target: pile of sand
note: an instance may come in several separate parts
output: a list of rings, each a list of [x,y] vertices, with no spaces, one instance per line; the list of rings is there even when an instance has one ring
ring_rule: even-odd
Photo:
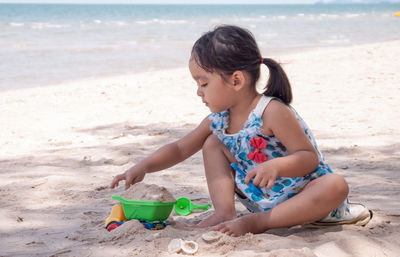
[[[164,187],[153,184],[138,183],[133,185],[129,188],[129,189],[120,194],[120,196],[128,200],[142,200],[151,201],[170,202],[174,202],[176,201],[173,195]]]

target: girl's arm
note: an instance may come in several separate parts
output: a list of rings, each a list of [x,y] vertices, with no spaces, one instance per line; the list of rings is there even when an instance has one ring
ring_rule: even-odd
[[[207,117],[200,123],[198,127],[182,138],[169,144],[165,145],[123,173],[116,176],[113,180],[110,187],[113,188],[117,186],[121,180],[125,180],[125,189],[127,189],[133,184],[142,181],[146,173],[154,172],[168,168],[186,159],[191,156],[202,148],[204,142],[211,132],[210,127],[211,122]]]
[[[288,156],[276,158],[265,162],[259,165],[246,175],[246,182],[255,176],[253,183],[261,187],[267,187],[269,190],[273,185],[277,176],[286,177],[297,177],[304,176],[315,170],[318,166],[319,161],[317,152],[302,129],[293,112],[289,107],[276,100],[272,100],[268,105],[262,116],[263,122],[263,133],[266,135],[274,135],[286,148],[290,154]]]

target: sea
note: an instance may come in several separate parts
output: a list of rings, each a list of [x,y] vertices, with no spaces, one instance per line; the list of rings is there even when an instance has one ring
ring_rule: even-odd
[[[319,48],[343,46],[400,39],[400,17],[394,17],[395,13],[400,12],[400,3],[394,4],[350,4],[278,5],[167,5],[67,4],[0,4],[0,90],[9,90],[30,87],[53,85],[77,79],[128,74],[187,66],[192,45],[201,35],[219,25],[226,24],[238,25],[249,29],[254,35],[264,56],[274,56]]]

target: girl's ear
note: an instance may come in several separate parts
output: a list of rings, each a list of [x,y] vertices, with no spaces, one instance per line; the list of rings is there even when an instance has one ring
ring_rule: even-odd
[[[236,71],[232,74],[231,79],[232,79],[232,83],[231,85],[234,90],[238,91],[244,87],[245,83],[245,77],[243,72],[241,71]]]

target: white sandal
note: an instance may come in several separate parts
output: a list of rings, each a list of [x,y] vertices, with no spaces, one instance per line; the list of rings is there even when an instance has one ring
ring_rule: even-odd
[[[350,203],[346,200],[340,207],[336,209],[331,212],[325,217],[317,221],[311,223],[311,225],[320,226],[328,226],[348,224],[352,224],[360,226],[365,226],[371,219],[373,215],[372,211],[363,205],[358,203]]]

